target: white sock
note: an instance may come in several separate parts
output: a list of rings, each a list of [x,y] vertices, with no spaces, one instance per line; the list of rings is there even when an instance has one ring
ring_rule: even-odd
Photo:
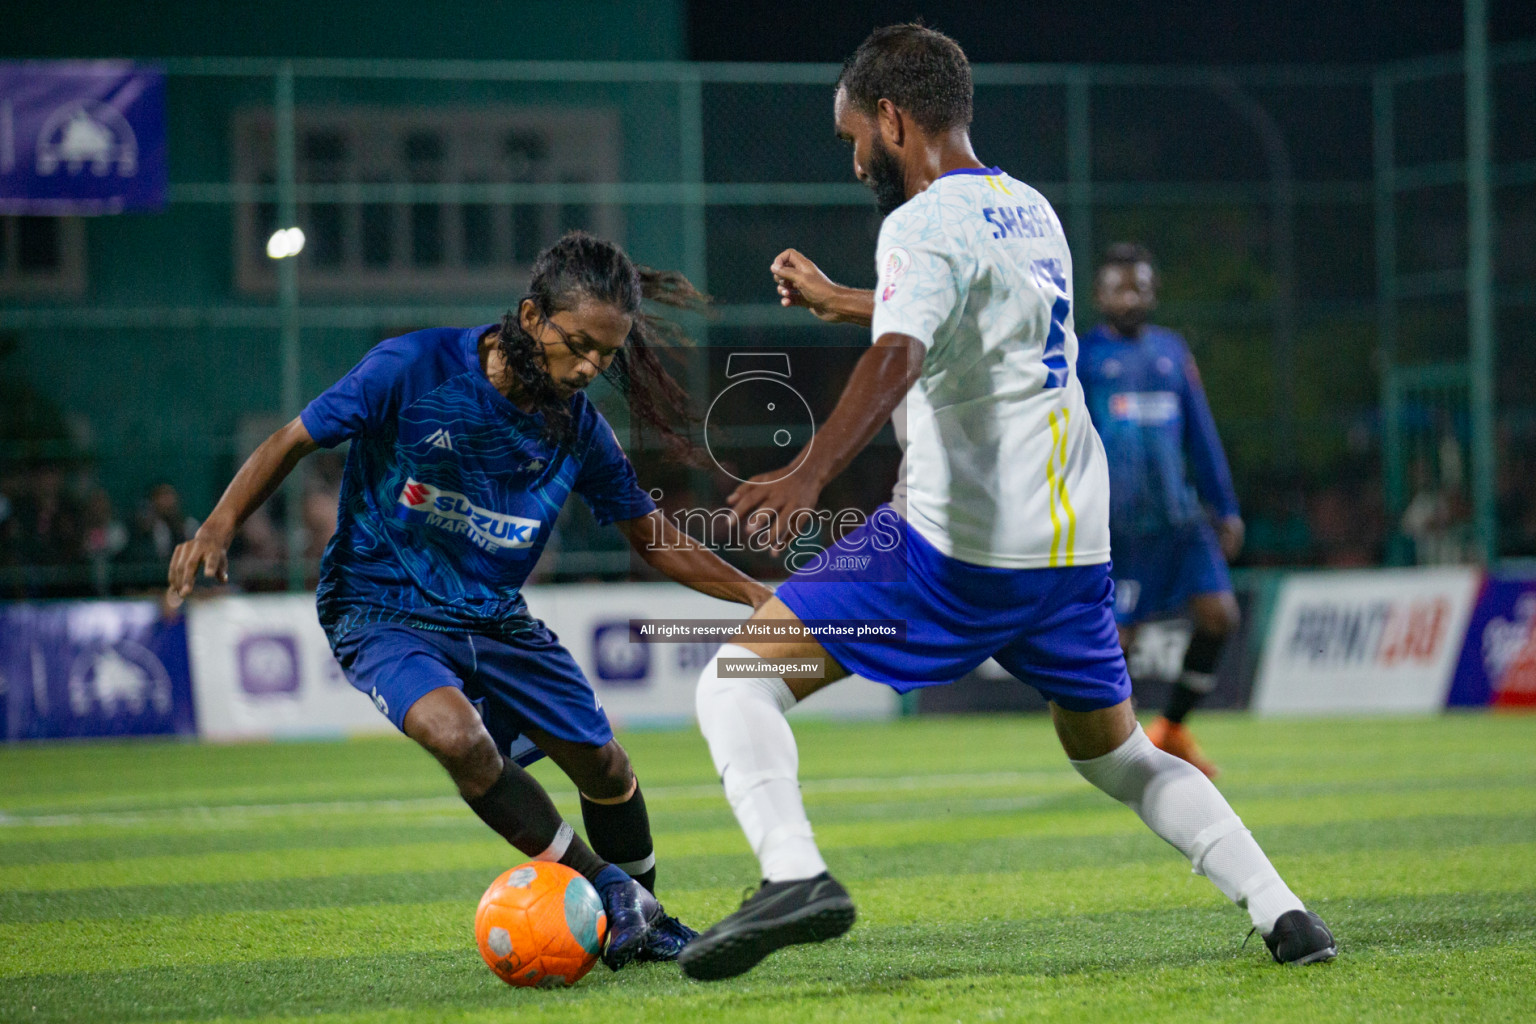
[[[719,658],[757,658],[744,647],[726,644],[702,672],[696,694],[697,717],[733,811],[761,865],[762,877],[772,882],[809,878],[826,871],[804,810],[798,782],[798,754],[794,736],[784,714],[797,700],[780,677],[721,677],[718,671]]]
[[[1254,926],[1267,937],[1279,915],[1294,909],[1303,909],[1303,903],[1291,892],[1241,821],[1209,779],[1192,765],[1153,746],[1138,724],[1133,735],[1118,748],[1098,758],[1070,763],[1085,779],[1134,810],[1152,830],[1191,860],[1195,873],[1205,875],[1231,900],[1247,910]]]

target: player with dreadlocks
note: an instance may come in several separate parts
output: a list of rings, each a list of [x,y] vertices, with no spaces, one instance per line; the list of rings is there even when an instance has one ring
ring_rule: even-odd
[[[307,453],[350,440],[335,536],[325,550],[317,599],[320,621],[351,684],[445,767],[470,809],[525,856],[565,864],[589,878],[602,897],[609,923],[603,959],[614,970],[633,960],[673,960],[695,933],[664,912],[654,896],[655,861],[647,812],[636,775],[574,658],[529,610],[520,591],[571,491],[581,495],[601,523],[614,523],[649,565],[703,593],[758,608],[772,593],[673,527],[643,490],[614,433],[582,390],[602,373],[627,395],[632,413],[677,452],[688,446],[667,420],[684,409],[684,393],[663,369],[654,349],[679,337],[675,327],[642,311],[643,299],[687,309],[706,302],[681,275],[636,267],[618,246],[577,231],[538,255],[528,295],[497,325],[422,330],[379,343],[356,367],[262,444],[244,464],[195,538],[176,548],[168,575],[173,603],[190,594],[197,572],[225,581],[228,545],[239,527]],[[526,765],[546,754],[577,784],[588,842],[575,835]]]

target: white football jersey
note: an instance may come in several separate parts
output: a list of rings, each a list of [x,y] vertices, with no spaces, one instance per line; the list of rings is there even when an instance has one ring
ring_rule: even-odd
[[[1079,345],[1074,330],[1071,255],[1058,217],[1041,193],[994,168],[947,173],[886,218],[879,234],[873,339],[895,332],[916,338],[928,347],[921,375],[904,400],[905,454],[893,505],[922,536],[943,553],[965,562],[1003,568],[1063,567],[1107,562],[1110,556],[1106,454],[1089,416],[1075,369]]]

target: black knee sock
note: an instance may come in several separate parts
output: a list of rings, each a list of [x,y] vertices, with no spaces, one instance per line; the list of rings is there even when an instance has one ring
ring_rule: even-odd
[[[590,849],[563,819],[542,785],[528,772],[510,760],[504,760],[502,774],[483,795],[465,802],[482,820],[523,854],[533,859],[555,859],[593,881],[608,864]]]
[[[645,800],[637,782],[635,791],[628,801],[618,804],[600,804],[582,796],[581,803],[584,825],[592,847],[600,856],[624,870],[648,890],[654,892],[656,871],[652,839]]]
[[[1226,637],[1197,631],[1192,637],[1185,654],[1181,676],[1170,692],[1163,716],[1177,725],[1195,708],[1214,687],[1215,681],[1214,673],[1226,642]]]
[[[1175,683],[1170,692],[1162,716],[1175,724],[1181,724],[1188,713],[1198,706],[1205,695],[1203,692],[1191,689],[1182,682]]]

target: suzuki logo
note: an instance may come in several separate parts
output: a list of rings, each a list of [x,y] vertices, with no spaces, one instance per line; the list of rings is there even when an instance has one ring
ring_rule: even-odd
[[[464,535],[477,546],[487,551],[531,548],[543,523],[539,520],[509,515],[477,506],[466,495],[408,479],[401,493],[396,517],[441,528],[451,533]]]

